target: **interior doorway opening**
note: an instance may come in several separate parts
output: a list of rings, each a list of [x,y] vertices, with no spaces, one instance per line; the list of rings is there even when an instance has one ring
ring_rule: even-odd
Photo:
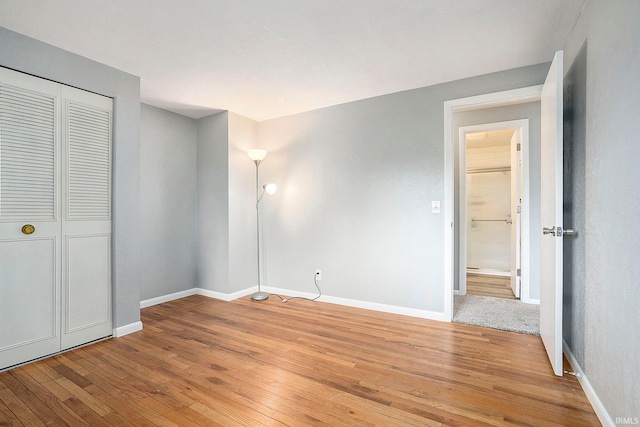
[[[523,277],[523,223],[528,221],[528,204],[524,203],[523,187],[528,179],[528,172],[524,174],[523,161],[528,155],[524,149],[528,142],[528,119],[463,127],[459,128],[459,221],[460,225],[458,295],[470,294],[520,300],[523,280],[527,284],[527,276]]]
[[[454,293],[458,293],[458,244],[459,236],[457,224],[457,174],[458,160],[456,138],[458,129],[454,127],[454,116],[459,113],[473,112],[506,106],[515,106],[523,104],[539,102],[542,86],[533,86],[528,87],[444,101],[444,160],[445,176],[443,212],[444,216],[443,226],[444,240],[443,250],[444,256],[444,278],[443,282],[444,308],[444,318],[453,320],[453,307]],[[523,208],[523,248],[522,260],[530,263],[530,275],[539,268],[536,248],[532,251],[531,246],[530,226],[525,223],[528,219]],[[523,302],[533,302],[525,283],[523,282],[521,292]],[[523,179],[529,173],[526,159],[523,163]],[[528,147],[523,145],[523,156],[527,153]],[[530,191],[529,187],[522,186],[525,192]],[[530,218],[535,220],[535,225],[538,226],[538,218]],[[522,202],[527,203],[527,193]],[[525,275],[524,264],[521,274]],[[523,134],[528,137],[528,132],[524,131]],[[525,243],[528,238],[529,246]]]
[[[529,256],[530,249],[529,156],[529,118],[467,126],[460,125],[458,129],[457,160],[458,179],[455,187],[458,199],[457,223],[459,232],[457,249],[458,263],[457,275],[458,285],[453,321],[530,334],[539,334],[539,307],[523,303],[530,295],[530,279]]]

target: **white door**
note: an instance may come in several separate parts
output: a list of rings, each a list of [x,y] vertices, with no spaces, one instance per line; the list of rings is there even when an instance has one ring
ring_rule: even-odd
[[[61,250],[61,225],[59,197],[60,185],[60,134],[55,118],[59,108],[59,85],[0,68],[0,369],[59,351],[60,337],[61,274],[60,270]]]
[[[111,141],[112,99],[65,86],[62,90],[63,100],[63,156],[64,160],[63,175],[63,196],[62,247],[65,261],[62,270],[62,322],[61,350],[64,350],[112,334],[111,283],[111,218],[110,214],[111,192]]]
[[[540,310],[540,333],[555,374],[559,376],[563,375],[562,344],[563,240],[563,126],[563,51],[558,51],[555,55],[541,93],[541,222],[544,228],[541,239]]]
[[[515,130],[511,140],[511,222],[510,226],[511,230],[510,235],[511,244],[510,259],[511,278],[510,285],[515,297],[520,299],[521,287],[521,214],[522,197],[521,193],[522,185],[522,162],[521,149],[522,145],[521,138],[521,128]]]
[[[112,335],[111,282],[111,149],[112,99],[9,70],[0,67],[0,369],[25,362],[101,338]]]

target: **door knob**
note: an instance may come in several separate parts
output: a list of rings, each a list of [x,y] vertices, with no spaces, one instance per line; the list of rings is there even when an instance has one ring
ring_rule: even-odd
[[[35,232],[35,228],[34,226],[30,224],[27,224],[23,226],[21,230],[23,234],[28,235],[32,234]]]
[[[555,227],[543,227],[543,235],[548,235],[550,234],[554,236],[556,235],[556,231]]]

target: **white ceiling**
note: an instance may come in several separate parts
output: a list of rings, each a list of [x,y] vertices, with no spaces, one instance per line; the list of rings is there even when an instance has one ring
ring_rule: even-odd
[[[171,0],[1,0],[0,5],[0,26],[7,28],[141,77],[141,97],[143,102],[196,118],[221,110],[230,110],[258,121],[361,99],[517,67],[550,61],[555,51],[563,47],[586,0]]]

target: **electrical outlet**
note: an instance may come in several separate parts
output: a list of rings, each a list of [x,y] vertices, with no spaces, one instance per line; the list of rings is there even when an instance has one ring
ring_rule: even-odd
[[[319,270],[316,270],[315,275],[315,279],[319,281],[320,279],[321,281],[321,270],[317,269]]]

